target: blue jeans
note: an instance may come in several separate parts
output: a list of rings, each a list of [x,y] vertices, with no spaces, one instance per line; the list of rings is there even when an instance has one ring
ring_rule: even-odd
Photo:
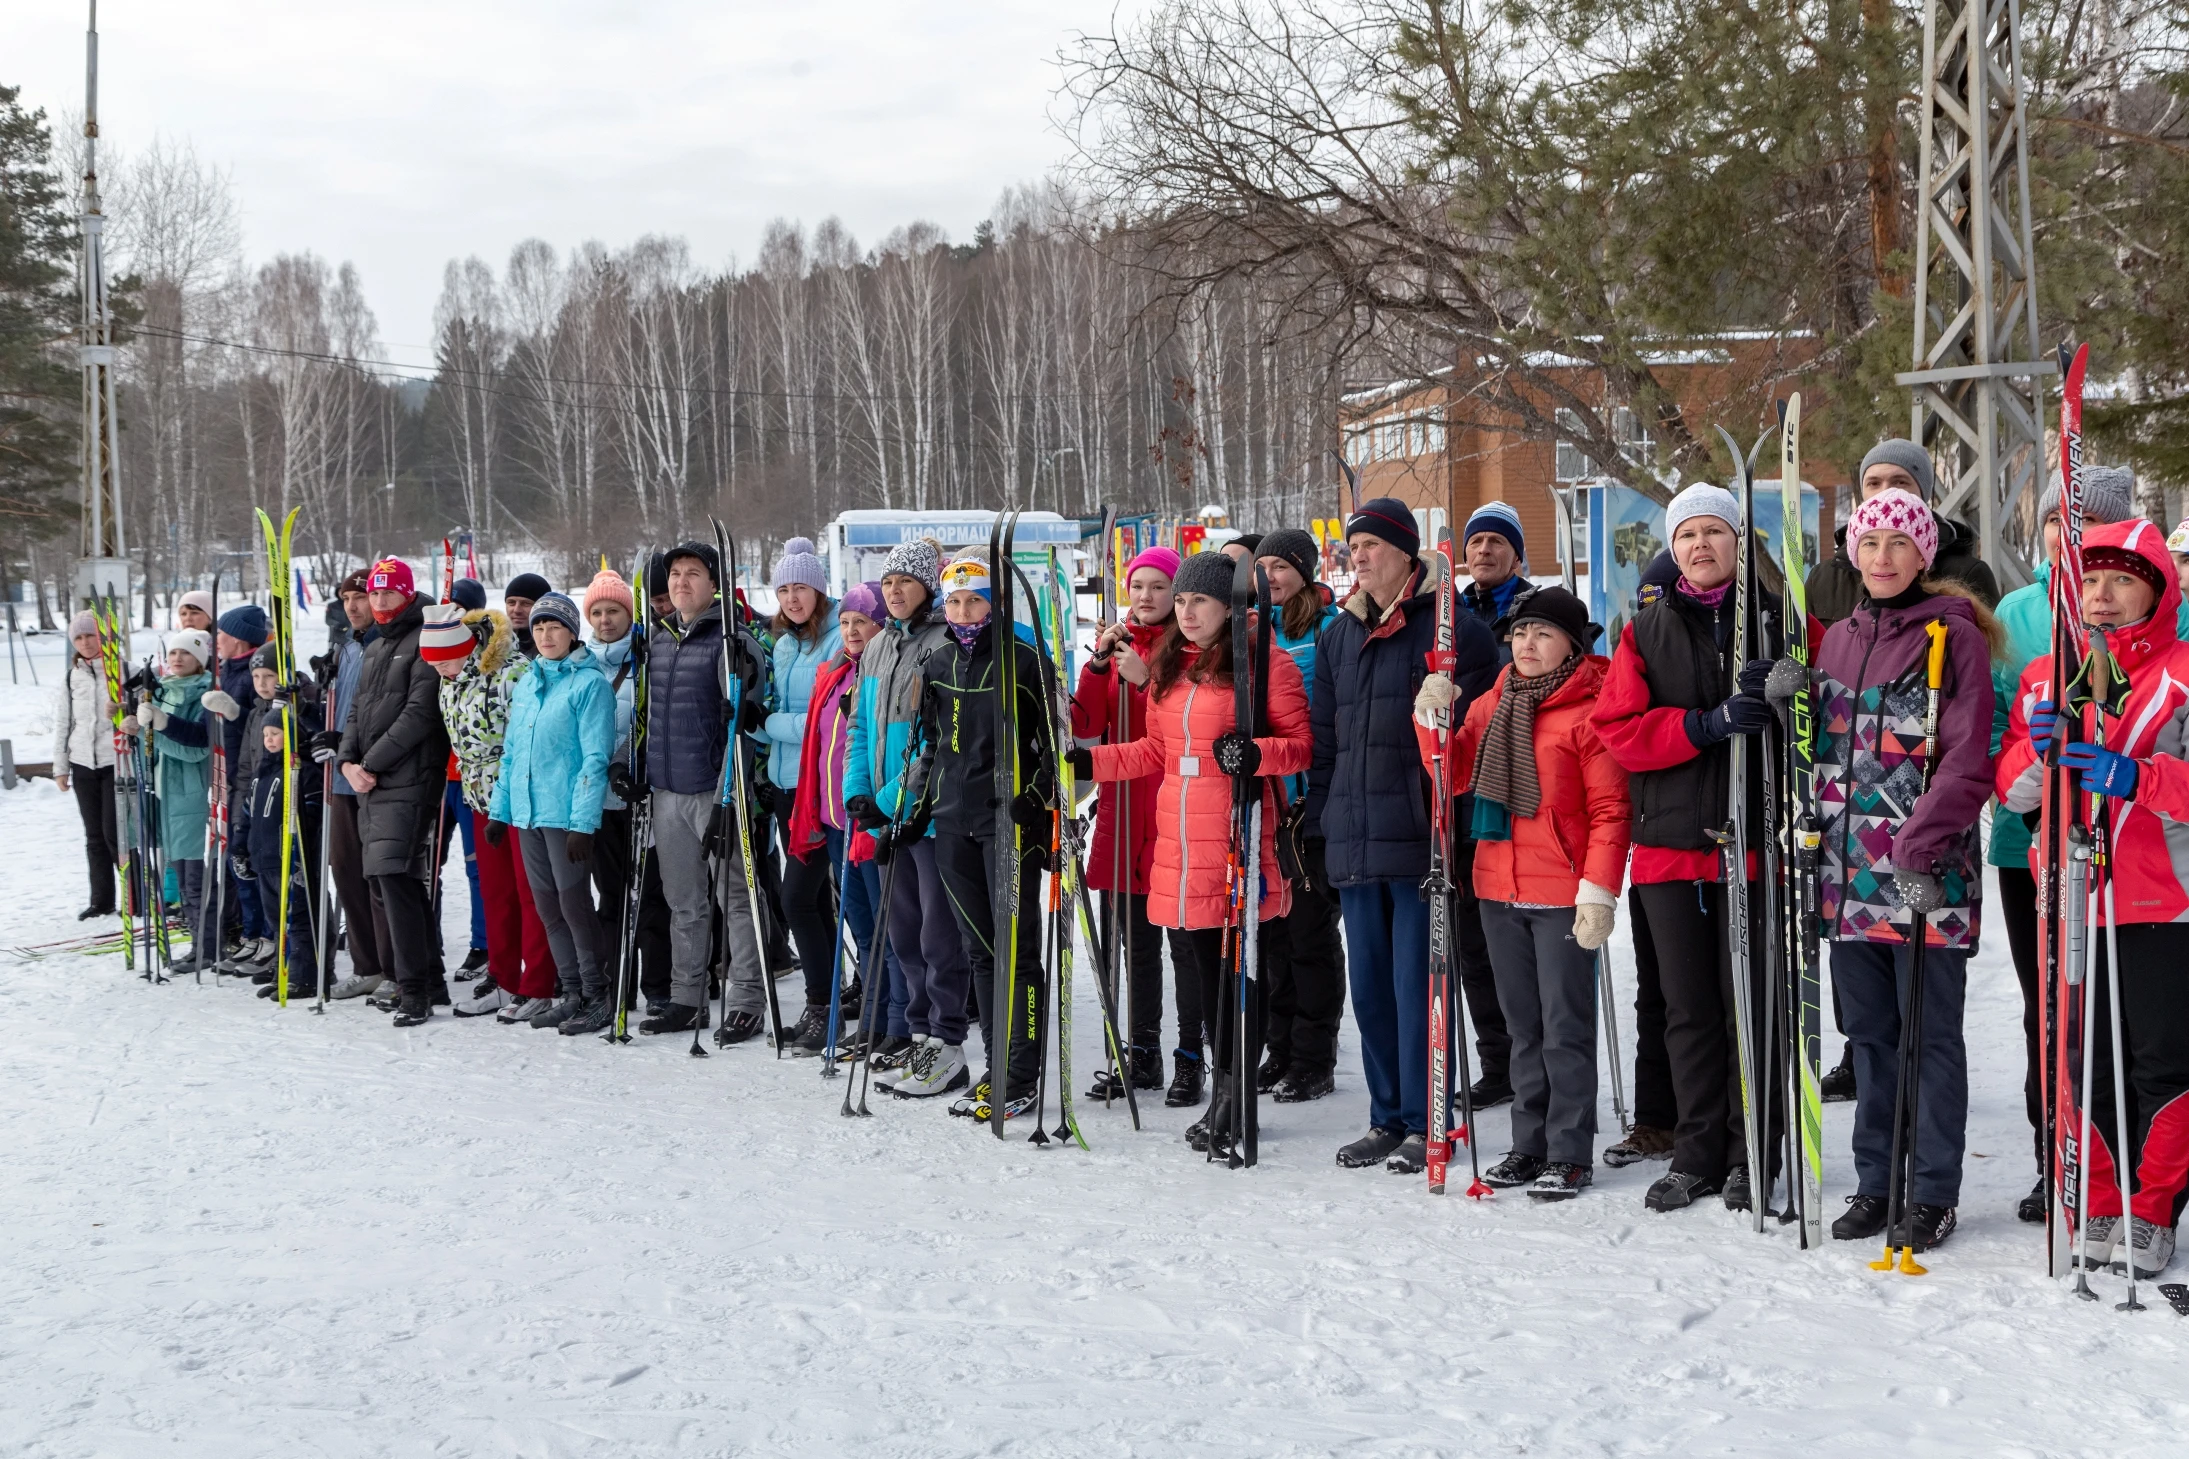
[[[1370,1124],[1376,1128],[1426,1134],[1428,1122],[1427,979],[1429,907],[1415,883],[1389,880],[1366,882],[1338,889],[1346,933],[1348,975],[1361,1040],[1363,1070],[1370,1097]]]
[[[1853,1149],[1860,1193],[1883,1198],[1889,1194],[1890,1160],[1898,1078],[1898,1047],[1910,972],[1911,948],[1864,941],[1835,941],[1830,944],[1830,967],[1846,1034],[1853,1048],[1857,1088]],[[1967,951],[1932,947],[1925,949],[1921,1076],[1908,1200],[1914,1204],[1952,1207],[1958,1205],[1965,1148],[1968,1080],[1963,1028]]]
[[[843,859],[846,847],[846,832],[830,828],[827,851],[833,865],[847,868],[838,892],[843,901],[844,916],[852,935],[862,971],[866,967],[881,901],[882,867],[873,860],[847,866]],[[905,1017],[907,989],[894,947],[885,948],[884,1012],[886,1033],[892,1037],[909,1037],[910,1030]]]

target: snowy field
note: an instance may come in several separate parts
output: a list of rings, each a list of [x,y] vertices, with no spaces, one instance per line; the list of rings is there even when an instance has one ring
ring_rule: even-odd
[[[1002,1142],[933,1106],[877,1104],[872,1120],[839,1118],[840,1084],[753,1046],[694,1061],[682,1039],[607,1044],[443,1017],[408,1032],[358,1004],[279,1011],[239,984],[147,986],[110,958],[0,959],[0,1122],[13,1136],[0,1177],[0,1454],[11,1455],[1052,1455],[2182,1455],[2189,1414],[2189,1328],[2157,1298],[2136,1318],[2081,1301],[2044,1276],[2037,1234],[2011,1214],[2031,1176],[2020,1092],[2019,1002],[2001,939],[1992,938],[1971,979],[1971,1154],[1959,1232],[1919,1280],[1871,1273],[1872,1243],[1806,1253],[1777,1225],[1760,1239],[1717,1204],[1667,1217],[1640,1207],[1660,1163],[1599,1172],[1596,1190],[1565,1206],[1427,1197],[1420,1180],[1336,1169],[1331,1152],[1366,1120],[1350,1028],[1334,1097],[1301,1108],[1264,1104],[1263,1166],[1248,1173],[1207,1166],[1178,1141],[1192,1111],[1082,1109],[1091,1151]],[[0,794],[0,948],[75,935],[85,878],[73,799],[40,780]],[[47,757],[46,693],[26,683],[0,689],[0,728],[23,761]],[[1851,1191],[1847,1105],[1827,1106],[1829,1204]],[[1095,1064],[1097,1007],[1081,980],[1079,1066]],[[452,874],[446,924],[464,945],[464,881]],[[1481,1121],[1486,1156],[1504,1149],[1501,1110]]]

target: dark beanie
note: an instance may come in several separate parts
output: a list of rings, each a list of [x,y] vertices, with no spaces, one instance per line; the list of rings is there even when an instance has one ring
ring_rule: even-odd
[[[246,603],[230,609],[220,615],[217,625],[219,631],[254,648],[266,642],[270,635],[271,629],[267,614],[255,604]]]
[[[687,541],[672,548],[664,555],[662,581],[665,586],[668,571],[679,559],[690,558],[699,561],[707,572],[711,581],[719,588],[721,581],[718,552],[714,546],[694,541]],[[649,581],[649,593],[653,589]]]
[[[1238,563],[1222,551],[1205,551],[1186,558],[1173,582],[1174,594],[1196,593],[1230,602]]]
[[[337,597],[352,593],[363,595],[369,593],[369,569],[361,568],[342,578],[337,589]]]
[[[666,592],[667,564],[667,553],[656,550],[650,555],[645,568],[645,578],[646,590],[649,597],[662,595]]]
[[[1388,497],[1379,497],[1363,502],[1358,510],[1346,523],[1347,539],[1363,531],[1379,537],[1411,555],[1418,554],[1420,547],[1419,529],[1411,509],[1399,499]]]
[[[1528,622],[1543,622],[1565,633],[1579,651],[1588,652],[1601,631],[1589,619],[1587,606],[1576,596],[1559,585],[1532,589],[1520,595],[1510,608],[1509,621],[1513,630]]]
[[[451,590],[451,601],[468,611],[483,610],[487,605],[487,595],[483,584],[475,579],[461,578],[454,583]]]
[[[1256,551],[1258,557],[1277,557],[1293,567],[1306,582],[1316,581],[1320,565],[1320,550],[1310,533],[1299,529],[1286,528],[1264,535]]]
[[[553,591],[551,584],[540,574],[528,572],[517,575],[509,581],[502,592],[506,599],[513,597],[536,601]]]
[[[254,670],[263,669],[279,672],[279,657],[272,643],[262,645],[251,654],[249,667]]]
[[[1242,532],[1236,535],[1226,546],[1236,544],[1247,550],[1250,557],[1261,555],[1260,545],[1263,540],[1263,533]]]

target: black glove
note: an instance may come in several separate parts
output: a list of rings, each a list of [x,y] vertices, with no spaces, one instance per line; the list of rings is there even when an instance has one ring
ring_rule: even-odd
[[[1737,679],[1738,693],[1749,696],[1762,696],[1774,664],[1774,659],[1751,659],[1741,666]]]
[[[1065,752],[1064,760],[1076,778],[1083,780],[1092,781],[1094,774],[1094,767],[1091,750],[1086,747],[1075,745]]]
[[[894,835],[890,828],[886,825],[871,832],[874,848],[874,861],[877,866],[887,866],[894,853]]]
[[[765,722],[769,712],[765,703],[760,697],[747,694],[744,698],[740,719],[741,732],[752,733],[761,729]]]
[[[309,744],[311,757],[315,762],[323,764],[332,762],[338,757],[344,732],[330,729],[312,735]]]
[[[1212,747],[1219,769],[1235,778],[1249,778],[1257,774],[1261,761],[1261,750],[1252,737],[1233,729],[1218,735]]]
[[[592,849],[593,837],[591,833],[573,832],[566,832],[566,860],[573,864],[584,864],[589,862]]]
[[[505,823],[489,820],[486,826],[485,832],[487,841],[490,846],[498,848],[503,845],[509,828]]]
[[[732,811],[728,805],[718,805],[715,815],[711,819],[703,840],[703,850],[706,855],[718,859],[725,857],[729,843]]]
[[[1723,742],[1736,734],[1752,734],[1760,732],[1770,723],[1772,715],[1768,702],[1759,697],[1743,694],[1736,694],[1710,710],[1689,710],[1686,717],[1686,729],[1690,739],[1698,748],[1707,748]]]
[[[859,826],[870,832],[878,831],[889,824],[889,817],[881,812],[871,796],[863,794],[851,797],[846,804],[847,812]]]
[[[335,672],[335,657],[331,652],[310,659],[307,666],[317,678],[323,682],[331,680]]]
[[[606,779],[609,790],[620,800],[634,805],[646,798],[648,788],[634,775],[627,764],[619,761],[610,763],[607,770]]]
[[[256,876],[247,858],[241,854],[235,854],[230,856],[230,868],[234,879],[240,882],[255,882]]]
[[[1017,826],[1030,829],[1047,825],[1050,819],[1051,810],[1045,797],[1032,790],[1023,790],[1013,797],[1009,809],[1010,818]]]

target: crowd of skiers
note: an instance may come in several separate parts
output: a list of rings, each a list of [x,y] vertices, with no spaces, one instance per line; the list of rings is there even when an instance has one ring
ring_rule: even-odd
[[[1519,515],[1493,501],[1456,533],[1452,648],[1436,654],[1438,576],[1405,504],[1369,499],[1344,523],[1352,585],[1334,596],[1314,537],[1288,527],[1187,557],[1152,547],[1123,565],[1121,617],[1097,634],[1068,688],[1071,743],[1059,753],[1037,645],[996,625],[989,553],[909,540],[836,601],[810,541],[793,539],[772,568],[773,615],[754,615],[702,542],[654,556],[643,601],[611,570],[566,595],[532,572],[506,582],[498,609],[472,580],[439,603],[393,558],[344,579],[334,647],[283,717],[261,609],[184,595],[158,687],[122,728],[153,743],[163,836],[204,961],[272,985],[277,936],[296,983],[318,977],[300,892],[277,930],[282,733],[296,726],[298,877],[311,878],[322,816],[351,969],[332,997],[371,996],[406,1026],[452,1011],[576,1035],[615,1024],[620,980],[645,1004],[638,1031],[739,1044],[766,1031],[777,977],[798,965],[805,998],[780,1039],[793,1052],[863,1054],[894,1094],[1016,1114],[1035,1097],[1047,987],[1039,937],[1016,937],[1018,1005],[996,1008],[996,887],[1011,880],[999,811],[1019,825],[1021,921],[1035,924],[1059,785],[1093,782],[1086,881],[1111,910],[1121,1027],[1092,1094],[1165,1088],[1170,1106],[1209,1106],[1188,1133],[1198,1150],[1234,1141],[1239,1060],[1279,1103],[1329,1096],[1348,989],[1360,1044],[1368,1129],[1335,1154],[1340,1166],[1422,1170],[1430,1122],[1431,766],[1453,793],[1451,953],[1471,1031],[1472,1109],[1512,1102],[1511,1143],[1485,1180],[1562,1200],[1590,1186],[1595,1164],[1667,1160],[1645,1203],[1666,1212],[1714,1195],[1741,1210],[1770,1193],[1788,1111],[1767,1080],[1745,1089],[1736,1053],[1728,877],[1760,872],[1731,866],[1723,832],[1736,744],[1761,735],[1803,690],[1814,703],[1819,908],[1844,1059],[1826,1089],[1854,1101],[1855,1191],[1832,1233],[1853,1240],[1884,1228],[1900,1049],[1922,1044],[1907,1244],[1945,1241],[1960,1203],[1968,1074],[1962,1026],[1967,962],[1980,932],[1985,808],[2006,934],[2027,1006],[2030,1115],[2043,1168],[2032,820],[2039,758],[2060,727],[2044,581],[2001,598],[1966,529],[1934,513],[1929,455],[1889,440],[1862,461],[1852,516],[1808,586],[1809,623],[1779,622],[1778,593],[1758,587],[1763,637],[1735,659],[1734,581],[1745,523],[1731,491],[1696,483],[1672,500],[1638,611],[1609,646],[1572,592],[1531,584]],[[2189,1176],[2189,932],[2189,614],[2163,534],[2134,516],[2128,474],[2093,467],[2084,488],[2083,619],[2107,631],[2128,690],[2072,753],[2088,787],[2121,805],[2117,906],[2132,1149],[2112,1152],[2111,1074],[2093,1080],[2095,1164],[2133,1167],[2132,1229],[2095,1181],[2093,1236],[2163,1268]],[[85,816],[95,915],[114,907],[113,760],[94,624],[83,622],[55,736]],[[1626,907],[1637,975],[1633,1127],[1599,1150],[1597,955]],[[1222,1012],[1223,927],[1232,913],[1233,777],[1262,794],[1261,997],[1241,1026]],[[1274,639],[1261,723],[1236,723],[1231,615],[1237,554],[1265,571]],[[204,905],[208,746],[225,748],[233,892],[218,934]],[[439,866],[456,836],[473,886],[470,954],[447,973],[437,921]],[[1901,1029],[1916,925],[1927,942],[1920,1029]],[[994,762],[1014,734],[1022,790],[999,806]],[[2039,506],[2049,553],[2059,537],[2057,488]],[[965,1044],[976,1022],[990,1073],[976,1077]],[[1944,684],[1925,723],[1933,642]],[[1024,701],[999,717],[999,674]],[[2043,1179],[2019,1214],[2044,1219]]]

